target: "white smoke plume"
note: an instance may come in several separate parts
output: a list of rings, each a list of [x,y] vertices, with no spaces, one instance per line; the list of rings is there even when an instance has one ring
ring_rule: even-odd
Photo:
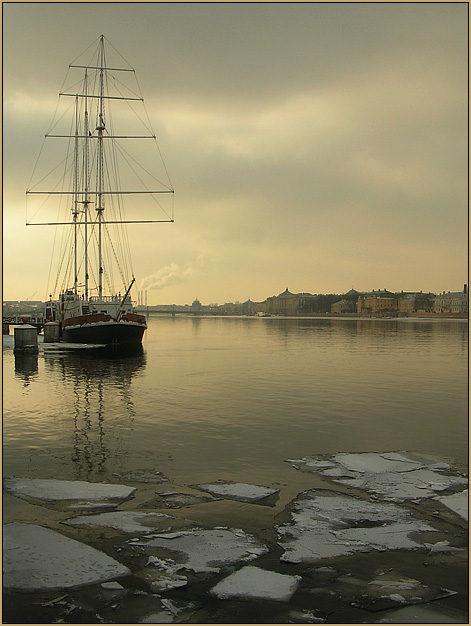
[[[174,285],[184,282],[194,272],[193,268],[189,266],[184,269],[180,268],[178,264],[173,263],[162,268],[155,273],[147,276],[142,279],[139,289],[143,290],[147,289],[154,290],[160,290],[167,286]]]

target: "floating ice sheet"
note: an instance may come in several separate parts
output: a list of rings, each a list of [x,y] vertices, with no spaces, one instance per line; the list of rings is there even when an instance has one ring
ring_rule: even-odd
[[[215,483],[213,484],[201,484],[197,486],[202,490],[206,491],[214,495],[247,502],[257,502],[275,494],[278,492],[276,489],[268,488],[256,485],[241,483]]]
[[[438,496],[434,498],[443,504],[467,521],[469,516],[469,494],[468,489],[464,490],[464,491],[447,496]]]
[[[316,609],[312,610],[294,610],[290,611],[289,616],[290,620],[292,620],[296,623],[304,622],[309,623],[325,623],[327,619],[327,614],[322,613]]]
[[[101,583],[101,587],[106,590],[111,591],[124,591],[124,587],[119,583],[116,581],[112,581],[108,582]]]
[[[422,468],[424,464],[412,458],[405,453],[396,453],[362,453],[358,454],[350,453],[341,453],[334,455],[332,460],[337,464],[340,464],[348,470],[361,473],[372,473],[376,474],[390,472],[407,472],[416,469]]]
[[[115,579],[130,574],[129,569],[105,554],[80,542],[68,538],[52,530],[33,524],[12,523],[3,527],[3,564],[4,568],[3,579],[4,588],[16,591],[32,592],[59,589],[68,589]]]
[[[193,505],[209,502],[214,500],[214,498],[206,496],[195,494],[189,494],[173,492],[167,492],[158,494],[163,500],[163,504],[168,508],[180,508]]]
[[[371,611],[377,611],[395,607],[428,602],[453,595],[457,592],[433,586],[427,585],[417,580],[406,577],[392,571],[378,571],[370,581],[347,574],[339,577],[335,582],[331,582],[329,587],[334,594],[347,604]]]
[[[79,500],[84,501],[96,501],[115,500],[122,501],[128,499],[136,490],[135,488],[122,485],[99,483],[93,483],[82,481],[65,481],[50,479],[26,479],[20,478],[8,477],[4,479],[4,489],[16,496],[25,496],[47,501]]]
[[[240,570],[228,576],[211,589],[211,594],[216,596],[221,599],[239,598],[248,599],[258,599],[279,601],[284,602],[289,601],[296,590],[301,580],[301,577],[282,574],[269,571],[253,566],[245,566]]]
[[[303,464],[312,471],[315,471],[335,482],[372,493],[384,500],[395,501],[430,498],[454,485],[464,485],[468,482],[465,477],[450,473],[442,473],[451,468],[445,463],[432,461],[404,452],[368,453],[339,453],[327,459],[315,459],[308,457],[296,460],[296,464]]]
[[[177,573],[181,568],[181,564],[177,564],[171,559],[162,559],[158,557],[150,556],[144,569],[137,573],[137,576],[145,580],[149,585],[153,592],[159,592],[182,587],[188,585],[188,579],[184,576]]]
[[[146,533],[155,532],[155,527],[164,521],[174,519],[168,515],[156,513],[135,512],[125,511],[118,511],[92,515],[81,516],[63,521],[62,523],[76,527],[84,527],[86,526],[99,527],[103,526],[116,529],[126,533]]]
[[[179,569],[185,568],[197,572],[218,572],[223,566],[241,561],[249,561],[269,550],[255,538],[239,529],[214,529],[210,530],[194,529],[173,533],[165,533],[142,538],[142,545],[146,546],[146,550],[153,549],[164,549],[170,551],[175,561],[179,565]]]
[[[434,531],[432,527],[413,518],[409,512],[393,504],[365,501],[346,495],[328,494],[324,491],[313,490],[304,493],[295,503],[291,511],[292,522],[278,527],[279,544],[286,550],[280,559],[290,562],[314,562],[320,559],[344,556],[359,552],[411,549],[422,547],[412,536],[413,532]]]
[[[344,478],[334,479],[335,481],[345,485],[365,490],[390,501],[401,501],[411,499],[431,498],[438,492],[443,491],[454,485],[468,483],[464,477],[456,477],[443,475],[435,471],[424,468],[410,471],[406,473],[395,472],[379,474],[366,474],[361,478]]]
[[[452,608],[448,607],[433,605],[425,605],[421,606],[408,606],[389,612],[375,623],[386,623],[397,624],[401,623],[410,624],[424,624],[437,623],[441,624],[448,623],[461,623],[468,624],[469,622],[467,615]]]
[[[140,619],[138,623],[161,623],[186,622],[187,620],[197,608],[196,603],[185,603],[173,601],[167,599],[162,599],[161,604],[164,610],[144,616],[144,618]]]

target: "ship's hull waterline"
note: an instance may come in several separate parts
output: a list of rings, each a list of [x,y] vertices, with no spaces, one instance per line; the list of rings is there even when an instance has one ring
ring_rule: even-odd
[[[145,323],[126,322],[116,321],[111,321],[107,322],[99,322],[85,323],[79,326],[67,327],[63,328],[62,333],[62,337],[63,341],[71,343],[77,343],[109,345],[131,345],[141,344],[146,327]]]

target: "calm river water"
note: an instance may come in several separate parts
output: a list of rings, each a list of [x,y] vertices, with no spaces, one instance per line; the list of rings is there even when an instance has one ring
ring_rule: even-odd
[[[288,468],[284,460],[343,451],[409,450],[446,458],[464,466],[468,457],[468,325],[466,321],[175,317],[150,317],[141,355],[123,358],[98,358],[87,354],[43,355],[26,362],[14,357],[12,350],[4,347],[4,371],[3,472],[19,476],[106,481],[116,473],[145,469],[158,470],[183,485],[219,479],[266,484],[282,479]]]

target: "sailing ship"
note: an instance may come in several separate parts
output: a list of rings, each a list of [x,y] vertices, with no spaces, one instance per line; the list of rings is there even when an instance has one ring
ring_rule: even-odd
[[[63,231],[61,243],[54,246],[59,268],[49,299],[45,304],[45,320],[59,322],[60,338],[66,342],[109,345],[140,344],[147,326],[145,316],[136,312],[131,291],[136,282],[133,271],[126,225],[173,221],[173,188],[146,110],[135,71],[102,34],[95,42],[70,65],[59,95],[59,104],[43,143],[27,192],[27,225],[54,225]],[[42,172],[39,164],[51,143],[53,163],[59,158],[59,163],[51,167],[47,158],[46,173]],[[124,214],[124,197],[133,199],[133,209],[139,211],[139,216],[131,219]],[[150,170],[139,163],[139,156],[150,156],[153,160]],[[57,145],[66,142],[65,156],[58,154]],[[154,153],[142,146],[142,141],[153,143]],[[117,62],[110,63],[107,56],[110,49]],[[165,206],[164,197],[171,197],[171,207]],[[128,127],[128,122],[132,130],[128,135],[120,129]],[[133,153],[130,143],[138,141],[138,146]]]

